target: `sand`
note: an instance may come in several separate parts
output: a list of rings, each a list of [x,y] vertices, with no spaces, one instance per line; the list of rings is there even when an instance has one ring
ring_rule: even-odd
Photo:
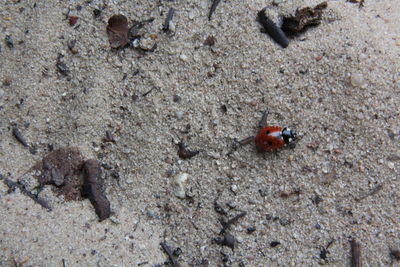
[[[182,266],[269,266],[350,266],[350,239],[360,242],[363,266],[399,266],[390,255],[391,249],[400,249],[400,197],[399,193],[400,127],[399,113],[400,93],[400,4],[398,0],[365,1],[364,7],[342,1],[329,1],[320,25],[293,39],[285,50],[260,31],[255,14],[271,1],[221,1],[209,22],[207,16],[211,1],[99,1],[22,1],[2,0],[0,4],[0,173],[14,182],[46,155],[50,148],[78,146],[84,156],[102,162],[107,195],[113,212],[110,218],[100,223],[89,200],[67,202],[47,185],[39,195],[53,207],[48,211],[17,190],[9,193],[6,185],[0,181],[0,266],[146,266],[160,266],[169,259],[159,245],[163,240],[174,250],[179,247],[182,252],[177,258]],[[234,139],[255,135],[262,112],[268,108],[270,125],[288,126],[296,130],[300,136],[295,149],[285,149],[276,153],[258,153],[253,144],[226,156]],[[124,14],[130,22],[154,17],[154,21],[145,27],[144,45],[157,43],[157,50],[143,54],[134,49],[110,50],[106,31],[107,21],[113,14]],[[213,210],[216,199],[231,218],[243,211],[248,212],[227,230],[237,241],[234,250],[212,242],[220,235],[222,215]],[[293,13],[296,8],[320,3],[311,1],[282,1],[278,9],[284,14]],[[188,173],[185,200],[175,196],[174,176]],[[179,159],[177,143],[181,140],[201,153],[190,159]],[[169,7],[175,7],[174,32],[167,35],[161,31]],[[35,155],[17,141],[11,133],[16,125],[30,145],[37,147]],[[68,13],[80,17],[73,28],[65,17]],[[211,48],[202,44],[211,34],[217,41]],[[65,63],[69,72],[65,76],[56,67],[57,62]],[[103,141],[107,130],[115,135],[115,143]],[[10,35],[14,45],[11,49],[4,41]],[[93,10],[103,8],[101,15],[95,19]],[[67,47],[74,39],[76,43],[72,51]],[[272,247],[272,241],[279,241],[279,245]]]

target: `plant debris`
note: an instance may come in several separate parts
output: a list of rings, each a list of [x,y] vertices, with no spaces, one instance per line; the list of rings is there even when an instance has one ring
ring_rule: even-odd
[[[169,247],[166,243],[167,242],[161,242],[160,244],[163,249],[168,256],[172,267],[181,267],[181,266],[177,260],[175,258],[173,254],[173,253]]]
[[[361,247],[359,243],[354,239],[353,239],[350,241],[351,245],[351,267],[362,267],[361,254]]]
[[[128,27],[128,19],[123,15],[113,15],[108,21],[107,32],[109,39],[110,46],[113,48],[121,48],[125,47],[128,43],[129,42],[128,35],[129,28]]]
[[[237,222],[240,218],[245,216],[246,214],[247,216],[247,212],[243,211],[231,219],[227,221],[222,218],[220,220],[221,226],[222,224],[222,230],[221,228],[220,234],[224,234],[230,227],[233,224]]]
[[[167,16],[163,25],[162,29],[164,32],[168,32],[171,31],[170,27],[175,11],[175,9],[174,8],[170,8],[168,12]]]
[[[225,233],[223,237],[223,238],[218,237],[213,240],[215,243],[224,246],[226,246],[234,250],[235,244],[236,244],[236,240],[234,236],[229,233]]]
[[[39,198],[39,197],[28,190],[23,185],[18,182],[15,182],[7,178],[4,178],[4,182],[9,188],[9,193],[13,191],[17,188],[21,191],[21,193],[29,197],[35,202],[42,206],[44,208],[50,211],[52,210],[49,204],[44,200]]]
[[[354,3],[358,3],[359,5],[359,9],[361,9],[364,5],[365,0],[347,0],[346,2]]]
[[[217,7],[221,0],[212,0],[212,4],[210,8],[210,10],[208,16],[209,22],[211,19],[212,14],[215,12],[215,11]]]
[[[67,65],[61,61],[62,56],[59,56],[57,60],[56,66],[58,70],[62,75],[67,76],[70,72],[70,71]]]
[[[64,196],[67,201],[74,200],[81,200],[88,197],[95,209],[96,213],[101,221],[109,217],[110,215],[110,205],[103,191],[103,181],[101,175],[101,171],[100,164],[95,160],[89,160],[85,161],[78,148],[74,147],[55,149],[42,159],[42,161],[33,166],[31,170],[35,171],[34,177],[36,177],[41,185],[51,184],[56,186],[57,191]]]
[[[56,186],[60,194],[64,195],[64,196],[67,201],[74,200],[81,200],[81,189],[83,182],[79,174],[82,168],[83,158],[78,148],[74,147],[67,148],[62,148],[53,151],[43,158],[41,162],[37,163],[32,169],[38,171],[38,175],[36,177],[41,185],[51,184]]]
[[[203,43],[203,45],[208,46],[212,46],[214,45],[216,40],[214,36],[211,35],[207,37]]]
[[[264,9],[260,10],[257,15],[257,21],[262,25],[265,32],[277,43],[283,48],[286,48],[289,44],[289,40],[281,28],[276,25],[265,13],[266,9],[265,7]]]
[[[390,252],[391,257],[398,261],[400,261],[400,250],[394,249],[393,248]]]
[[[200,153],[199,152],[198,150],[190,150],[187,146],[187,145],[182,142],[179,142],[178,145],[178,156],[182,159],[188,159],[193,157]]]
[[[14,127],[12,131],[13,134],[17,141],[21,143],[24,147],[29,147],[29,146],[26,140],[22,135],[18,128],[16,127]]]
[[[84,176],[84,180],[82,192],[82,196],[83,196],[89,199],[94,207],[97,215],[98,215],[100,221],[104,220],[110,216],[110,204],[107,198],[104,193],[103,184],[103,180],[101,176],[101,170],[100,165],[97,160],[90,159],[84,162],[83,168]]]
[[[282,29],[286,34],[291,35],[303,32],[310,26],[316,26],[320,24],[323,12],[323,10],[327,8],[327,2],[323,2],[313,7],[315,8],[307,7],[302,8],[296,10],[295,16],[285,17],[283,19]]]

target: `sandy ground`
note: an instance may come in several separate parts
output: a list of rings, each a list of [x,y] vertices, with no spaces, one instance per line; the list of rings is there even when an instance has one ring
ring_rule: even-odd
[[[173,249],[180,248],[182,252],[177,259],[184,266],[284,266],[350,266],[350,239],[355,238],[361,245],[363,266],[400,266],[390,255],[391,249],[400,249],[400,125],[399,114],[400,92],[400,0],[366,1],[364,8],[344,1],[329,1],[321,25],[292,40],[288,48],[282,49],[263,33],[255,19],[258,11],[271,2],[265,1],[222,1],[209,22],[207,16],[210,5],[209,0],[189,1],[138,1],[98,0],[88,1],[2,0],[0,4],[0,82],[0,174],[14,181],[49,152],[49,144],[55,148],[77,146],[86,158],[94,158],[103,163],[106,189],[113,213],[110,218],[100,223],[89,200],[66,202],[48,186],[39,195],[54,207],[50,213],[17,190],[9,193],[6,185],[0,181],[0,266],[146,266],[161,266],[168,260],[159,243],[164,240]],[[294,150],[286,149],[276,153],[258,153],[254,146],[245,147],[226,157],[234,138],[240,139],[255,133],[261,113],[267,107],[271,111],[269,123],[293,128],[302,136]],[[124,14],[130,21],[156,18],[148,27],[147,41],[158,43],[157,50],[143,55],[130,48],[116,51],[110,49],[106,32],[107,20],[114,14]],[[215,243],[213,239],[219,236],[221,215],[213,209],[216,198],[231,218],[243,211],[248,213],[228,230],[238,240],[234,250]],[[186,200],[174,196],[174,176],[187,172]],[[176,8],[174,34],[164,34],[161,29],[169,7]],[[177,156],[177,144],[180,140],[201,153],[184,161]],[[292,13],[297,7],[319,4],[311,1],[284,1],[278,6],[282,13]],[[11,129],[17,125],[28,143],[37,147],[37,153],[33,154],[14,139]],[[70,71],[66,77],[56,69],[59,54]],[[65,18],[68,11],[80,18],[73,28]],[[114,134],[116,143],[103,142],[106,129]],[[213,47],[204,46],[203,41],[211,34],[217,41]],[[98,19],[93,16],[93,9],[105,7]],[[4,41],[8,34],[15,46],[10,49]],[[67,46],[72,40],[76,40],[73,54]],[[279,245],[272,247],[272,241],[279,241]]]

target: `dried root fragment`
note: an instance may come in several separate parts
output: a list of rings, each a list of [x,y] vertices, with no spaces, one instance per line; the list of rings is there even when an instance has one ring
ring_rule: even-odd
[[[95,160],[91,159],[84,162],[83,168],[84,176],[84,181],[82,191],[82,195],[90,200],[95,209],[95,211],[99,218],[99,221],[102,221],[110,216],[110,204],[107,198],[104,193],[103,186],[103,181],[101,175],[101,169],[100,164]]]

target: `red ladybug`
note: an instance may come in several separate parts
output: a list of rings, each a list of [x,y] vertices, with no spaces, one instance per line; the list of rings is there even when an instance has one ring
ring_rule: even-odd
[[[228,155],[235,151],[239,147],[248,144],[254,141],[256,146],[259,151],[264,152],[274,152],[279,150],[287,146],[290,148],[295,148],[296,132],[286,127],[283,128],[279,126],[265,126],[268,114],[268,111],[265,111],[260,121],[259,126],[259,132],[255,137],[251,136],[240,141],[236,141]]]
[[[294,141],[296,137],[296,133],[292,130],[288,128],[284,128],[277,126],[266,126],[259,131],[255,138],[255,143],[258,150],[263,151],[271,152],[272,151],[276,151],[281,149],[288,145],[289,147],[293,148],[295,145]]]

